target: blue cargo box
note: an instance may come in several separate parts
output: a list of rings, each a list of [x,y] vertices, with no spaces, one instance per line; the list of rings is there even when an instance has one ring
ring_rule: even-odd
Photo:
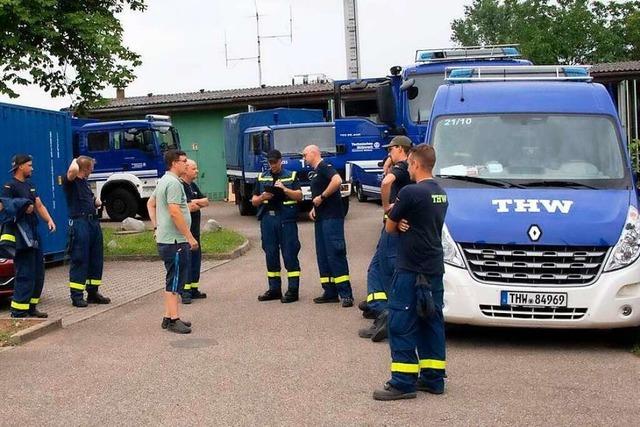
[[[10,180],[11,174],[9,170],[12,157],[18,153],[25,153],[33,156],[34,173],[31,179],[42,201],[48,209],[57,226],[57,230],[54,234],[49,232],[44,222],[40,221],[40,231],[46,261],[54,261],[63,259],[67,241],[68,221],[68,210],[62,186],[62,179],[72,158],[72,140],[70,115],[66,113],[0,103],[0,133],[2,140],[0,155],[0,179],[3,183]]]

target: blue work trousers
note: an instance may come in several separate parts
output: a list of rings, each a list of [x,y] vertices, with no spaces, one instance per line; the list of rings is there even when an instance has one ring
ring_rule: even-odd
[[[344,218],[330,218],[315,221],[315,239],[317,260],[322,288],[323,288],[325,297],[334,298],[339,295],[342,298],[353,298],[352,289],[350,284],[350,280],[346,249],[346,244],[344,234]]]
[[[430,284],[436,309],[435,315],[428,319],[421,318],[417,315],[416,306],[416,284],[417,273],[398,269],[394,275],[389,300],[388,334],[392,360],[390,385],[404,392],[413,392],[416,388],[416,381],[419,375],[421,381],[434,390],[443,390],[446,364],[445,335],[444,322],[442,310],[443,306],[443,282],[442,275],[426,276]]]
[[[33,309],[39,303],[44,283],[44,261],[42,249],[38,248],[33,248],[17,250],[14,260],[15,277],[14,282],[14,291],[10,310],[17,313],[26,312]]]
[[[387,308],[388,294],[390,292],[393,276],[395,269],[399,236],[397,233],[387,233],[383,227],[374,255],[370,263],[367,274],[367,305],[368,309],[378,314]]]
[[[193,234],[199,245],[198,249],[190,251],[189,277],[184,287],[184,291],[198,290],[201,268],[202,251],[201,250],[201,239],[199,234]]]
[[[266,211],[260,221],[262,247],[265,253],[267,270],[268,286],[270,290],[281,291],[281,270],[280,255],[281,253],[287,273],[288,285],[289,289],[297,290],[299,287],[300,275],[300,266],[298,256],[301,246],[298,236],[298,230],[297,223],[293,220],[284,220],[279,211]]]
[[[98,218],[87,218],[81,217],[70,220],[69,235],[70,268],[69,277],[69,285],[72,298],[82,298],[85,290],[90,293],[94,293],[98,291],[98,287],[102,284],[103,264],[103,235]]]

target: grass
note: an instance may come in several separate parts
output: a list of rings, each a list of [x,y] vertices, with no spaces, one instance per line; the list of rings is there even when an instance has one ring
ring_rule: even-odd
[[[117,235],[115,229],[103,228],[104,246],[104,256],[140,255],[145,256],[158,256],[155,240],[151,231],[146,231],[141,233],[133,234]],[[203,254],[215,254],[231,252],[244,242],[245,238],[241,235],[231,230],[225,229],[214,232],[204,232],[201,236],[201,241]],[[111,248],[107,245],[112,240],[117,243],[117,247]]]
[[[41,322],[40,320],[36,321],[31,319],[27,320],[17,319],[0,319],[0,347],[15,345],[15,342],[11,338],[12,335],[22,330]]]

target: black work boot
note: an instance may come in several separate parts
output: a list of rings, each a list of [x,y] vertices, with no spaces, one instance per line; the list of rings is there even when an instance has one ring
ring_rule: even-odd
[[[341,306],[344,308],[348,308],[353,306],[354,302],[353,298],[346,297],[348,298],[342,298]]]
[[[444,384],[440,387],[435,386],[421,379],[418,379],[416,383],[416,389],[420,391],[427,392],[427,393],[439,395],[444,393]]]
[[[278,300],[282,298],[282,295],[281,290],[272,289],[268,289],[264,294],[258,296],[258,300],[262,302],[263,301]]]
[[[192,288],[191,291],[191,298],[194,299],[203,299],[207,298],[207,294],[199,291],[200,290],[196,288]]]
[[[87,301],[84,299],[84,295],[83,292],[73,292],[71,293],[71,297],[72,305],[75,307],[82,308],[86,308],[88,305]]]
[[[33,307],[29,309],[28,314],[29,317],[42,318],[48,318],[48,314],[45,312],[39,311],[37,308]]]
[[[167,330],[175,333],[184,334],[188,334],[192,331],[190,327],[185,324],[187,323],[185,323],[179,319],[177,319],[174,321],[170,320],[168,325]]]
[[[416,392],[404,392],[397,389],[388,383],[386,383],[383,390],[375,390],[373,394],[373,400],[387,401],[405,399],[411,399],[416,398]]]
[[[332,303],[339,303],[340,301],[338,296],[337,295],[334,297],[330,297],[325,294],[324,294],[319,297],[313,298],[313,302],[317,304]]]
[[[105,297],[102,295],[96,290],[94,291],[88,291],[87,303],[94,304],[110,304],[111,301],[110,298]]]
[[[298,301],[299,297],[299,295],[298,288],[289,288],[285,294],[281,299],[282,304],[283,303],[289,303],[293,302]]]
[[[161,325],[162,329],[167,329],[170,323],[170,321],[171,319],[167,317],[163,317]],[[191,327],[191,322],[179,319],[175,319],[177,320],[181,320],[182,323],[188,327]]]
[[[370,339],[374,342],[379,342],[387,339],[388,335],[388,310],[383,310],[378,316],[374,322],[375,327],[375,331]]]
[[[190,290],[186,291],[183,291],[181,294],[181,300],[182,304],[190,304],[192,303],[192,299],[191,292]]]
[[[368,304],[366,300],[364,300],[358,303],[358,308],[363,312],[368,310]]]
[[[375,325],[371,325],[370,327],[364,328],[359,329],[358,333],[359,337],[369,339],[373,336],[376,330],[377,329]]]
[[[17,310],[11,310],[10,315],[11,318],[24,318],[28,317],[28,313],[27,311]]]

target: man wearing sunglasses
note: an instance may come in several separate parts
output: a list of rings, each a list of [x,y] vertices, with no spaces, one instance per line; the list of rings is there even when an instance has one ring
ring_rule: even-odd
[[[258,301],[267,301],[279,299],[283,303],[289,303],[297,301],[299,297],[300,266],[298,256],[301,247],[298,236],[297,220],[298,210],[298,202],[302,200],[303,195],[295,172],[288,171],[282,167],[282,156],[279,150],[271,150],[266,154],[270,169],[259,174],[251,202],[258,209],[257,216],[260,222],[262,245],[266,258],[268,288],[266,292],[258,297]],[[287,272],[288,289],[283,297],[281,289],[281,275],[280,254],[281,252]]]

